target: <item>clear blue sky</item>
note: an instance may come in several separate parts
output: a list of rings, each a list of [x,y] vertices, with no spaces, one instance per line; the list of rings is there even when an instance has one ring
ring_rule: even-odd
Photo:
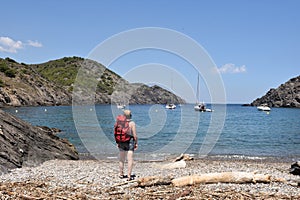
[[[207,52],[220,70],[226,91],[227,101],[231,103],[249,103],[253,100],[265,94],[270,88],[274,88],[300,74],[300,1],[286,0],[258,0],[250,1],[246,0],[212,1],[191,0],[185,1],[147,1],[143,0],[121,1],[106,1],[102,0],[96,1],[75,1],[71,0],[53,1],[21,1],[1,1],[0,56],[1,58],[9,57],[28,64],[39,63],[67,56],[74,56],[87,57],[96,46],[111,36],[130,29],[146,27],[159,27],[171,29],[182,33],[190,37],[200,44]],[[111,68],[121,75],[140,64],[152,62],[170,65],[167,60],[168,56],[163,57],[161,63],[157,56],[152,61],[150,56],[137,62],[132,62],[130,55],[126,58],[121,59]],[[187,78],[194,87],[197,77],[191,70]],[[204,101],[209,101],[208,97],[201,97]],[[136,55],[132,59],[137,59]]]

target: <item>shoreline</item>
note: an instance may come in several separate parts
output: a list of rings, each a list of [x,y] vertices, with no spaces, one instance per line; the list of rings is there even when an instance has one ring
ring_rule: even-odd
[[[166,177],[170,176],[174,178],[199,174],[225,172],[256,172],[260,174],[269,174],[275,180],[284,179],[286,182],[254,183],[245,183],[241,184],[231,183],[222,183],[198,184],[189,186],[177,187],[170,185],[159,185],[147,187],[136,187],[137,182],[128,182],[118,177],[118,163],[117,159],[92,160],[91,159],[73,161],[71,160],[53,160],[47,161],[36,167],[25,167],[12,170],[10,173],[0,176],[0,197],[7,199],[24,199],[24,197],[35,197],[31,199],[128,199],[132,198],[137,199],[177,199],[182,197],[184,199],[204,199],[211,198],[216,199],[220,198],[241,199],[300,199],[300,187],[296,184],[300,182],[300,176],[296,176],[289,173],[289,169],[292,163],[284,162],[275,162],[275,160],[246,160],[195,159],[186,162],[186,168],[168,169],[162,168],[163,165],[172,162],[171,160],[159,161],[135,161],[133,172],[136,176],[136,181],[144,177],[155,176]]]
[[[190,154],[186,153],[195,159],[196,160],[201,160],[222,161],[248,161],[246,160],[260,162],[266,161],[264,162],[285,163],[291,163],[296,162],[300,160],[300,155],[299,157],[293,156],[289,157],[277,156],[255,156],[243,155],[233,154],[213,155],[201,156],[197,156],[194,154]],[[162,162],[170,160],[171,160],[179,155],[177,154],[169,154],[158,156],[160,155],[145,156],[148,154],[135,154],[135,160],[141,162]],[[114,153],[116,154],[99,154],[83,153],[79,153],[79,160],[107,160],[109,161],[118,159],[118,152]]]

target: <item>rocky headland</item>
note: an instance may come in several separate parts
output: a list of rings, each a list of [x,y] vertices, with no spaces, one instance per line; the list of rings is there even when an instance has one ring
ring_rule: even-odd
[[[74,146],[66,140],[60,138],[53,133],[55,130],[49,129],[51,128],[33,126],[26,122],[21,120],[10,114],[0,110],[0,173],[4,173],[9,172],[10,169],[23,167],[24,166],[36,166],[48,160],[55,159],[63,159],[78,160],[79,158],[77,151]]]
[[[77,90],[75,95],[79,94],[83,97],[92,95],[94,104],[114,104],[118,103],[133,104],[153,104],[180,103],[186,103],[183,99],[168,91],[156,85],[150,86],[138,83],[130,83],[112,71],[97,62],[77,57],[65,57],[60,59],[54,60],[39,64],[31,64],[19,63],[9,58],[0,59],[0,106],[32,106],[47,105],[51,106],[58,105],[71,105],[75,85]],[[91,79],[87,78],[78,81],[76,86],[75,81],[79,70],[86,66],[91,67],[85,76],[88,77],[98,74],[100,77],[93,77],[98,83],[91,83]],[[93,69],[97,69],[97,73],[94,73]],[[84,92],[90,92],[87,96]],[[96,84],[94,88],[91,84]],[[84,89],[79,87],[84,85]]]
[[[300,108],[300,76],[298,76],[291,79],[285,83],[280,85],[279,87],[275,89],[273,88],[268,91],[265,95],[260,98],[258,98],[255,100],[249,105],[254,106],[258,106],[262,104],[266,104],[270,107],[283,107]]]

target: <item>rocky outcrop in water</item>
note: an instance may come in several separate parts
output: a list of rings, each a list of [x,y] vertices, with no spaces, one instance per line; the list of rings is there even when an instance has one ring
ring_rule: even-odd
[[[285,107],[300,108],[300,76],[291,79],[277,88],[275,89],[273,88],[268,91],[264,96],[253,101],[250,105],[253,106],[258,106],[262,104],[266,104],[271,107]]]
[[[5,173],[10,169],[25,166],[35,166],[47,160],[56,159],[64,159],[77,160],[79,159],[78,154],[74,146],[65,139],[61,139],[53,134],[53,131],[50,129],[42,127],[37,127],[33,126],[28,123],[21,120],[10,114],[0,110],[0,173]]]

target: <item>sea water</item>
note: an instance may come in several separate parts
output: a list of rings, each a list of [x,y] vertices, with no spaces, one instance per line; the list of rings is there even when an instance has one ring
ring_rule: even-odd
[[[194,111],[192,104],[183,104],[172,110],[165,109],[165,105],[131,105],[128,107],[132,112],[132,120],[136,123],[139,147],[136,152],[136,156],[141,159],[161,159],[165,157],[182,153],[194,154],[194,156],[239,157],[255,158],[270,157],[281,159],[294,160],[300,159],[300,109],[290,108],[274,108],[269,112],[258,111],[255,107],[244,107],[238,104],[218,105],[206,105],[210,108],[213,108],[214,112],[204,112]],[[113,105],[97,105],[93,106],[77,106],[31,107],[4,108],[2,109],[34,125],[53,127],[63,130],[57,136],[67,139],[76,146],[77,150],[82,154],[90,154],[96,157],[107,158],[116,156],[118,152],[114,141],[113,128],[116,116],[122,113],[122,110],[118,109]]]

